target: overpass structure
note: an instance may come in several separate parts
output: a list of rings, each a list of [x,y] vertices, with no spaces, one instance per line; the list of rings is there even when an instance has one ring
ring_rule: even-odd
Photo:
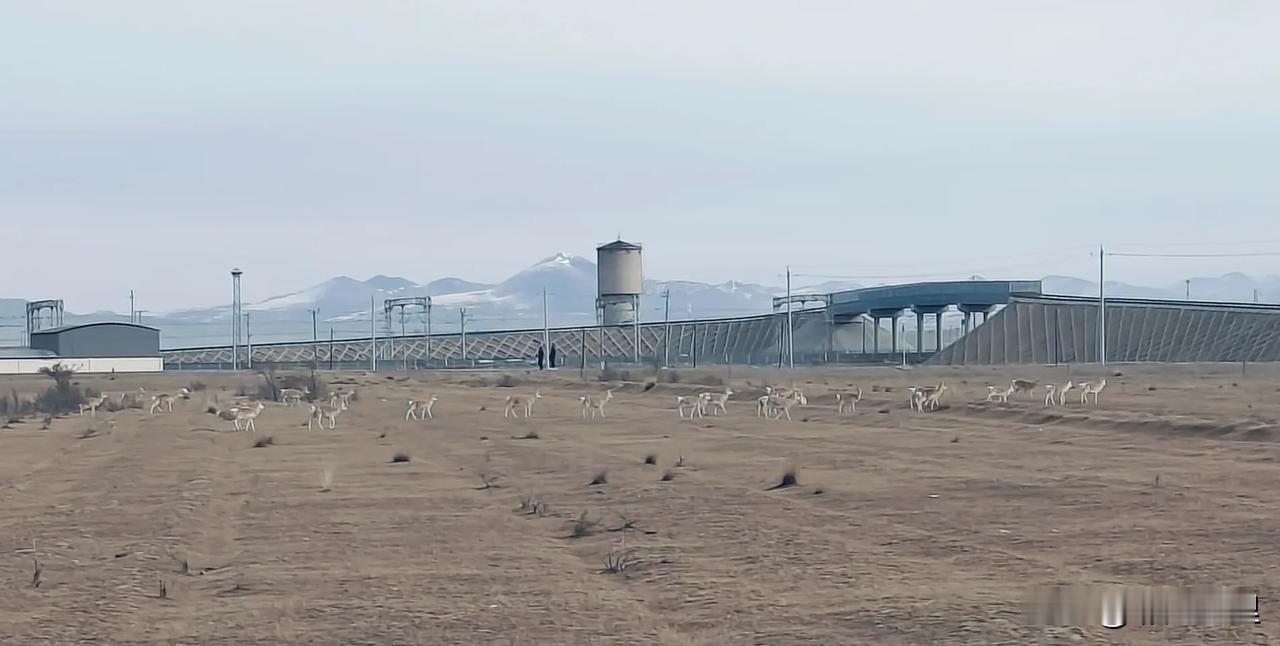
[[[775,313],[788,304],[804,306],[812,302],[821,303],[828,323],[834,331],[841,326],[866,321],[874,331],[883,329],[882,321],[890,321],[888,355],[895,356],[905,349],[899,335],[898,319],[908,313],[915,315],[916,340],[912,352],[918,357],[924,354],[925,343],[924,334],[926,316],[934,316],[934,353],[944,348],[942,315],[953,306],[964,315],[962,329],[964,335],[987,320],[988,315],[998,307],[1007,304],[1016,296],[1033,296],[1042,294],[1041,281],[972,280],[968,281],[927,282],[873,287],[822,294],[806,294],[774,298],[773,303]],[[863,347],[861,352],[877,356],[882,355],[879,333],[872,335],[871,348]]]

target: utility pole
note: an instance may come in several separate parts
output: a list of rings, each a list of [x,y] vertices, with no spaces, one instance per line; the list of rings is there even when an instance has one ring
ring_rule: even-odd
[[[1099,261],[1099,319],[1098,342],[1099,362],[1101,366],[1106,366],[1106,314],[1105,291],[1105,251],[1103,245],[1100,244],[1098,253]]]
[[[1254,290],[1253,288],[1253,303],[1257,304],[1258,303],[1260,302],[1259,297],[1259,290],[1255,288]]]
[[[318,368],[318,328],[317,323],[318,309],[310,309],[313,326],[313,362],[312,369],[314,370]]]
[[[402,365],[403,370],[408,371],[407,365],[408,345],[404,340],[406,334],[405,310],[402,306],[400,309],[401,327],[401,343]]]
[[[794,370],[794,354],[793,331],[791,292],[791,273],[789,265],[786,270],[787,308],[786,314],[787,328],[787,334],[786,332],[788,353],[789,369]]]
[[[459,315],[460,313],[460,348],[463,361],[467,360],[466,336],[466,308],[460,308]]]
[[[328,356],[329,368],[332,372],[334,368],[334,329],[331,325],[329,339]]]
[[[543,321],[544,325],[543,334],[543,346],[546,352],[550,352],[549,328],[548,317],[548,310],[547,291],[544,287],[542,295],[543,313]]]
[[[431,297],[427,296],[426,323],[426,328],[427,340],[426,338],[427,356],[426,358],[429,369],[432,356],[432,314],[432,304]]]
[[[138,323],[137,318],[135,306],[135,299],[134,290],[131,289],[129,293],[130,305],[130,323]]]
[[[663,291],[664,305],[664,346],[663,367],[669,367],[669,351],[670,329],[670,294],[669,287]]]
[[[1185,280],[1186,289],[1186,293],[1185,300],[1190,301],[1190,286],[1191,282],[1190,278]]]
[[[376,372],[377,368],[377,350],[376,327],[375,304],[375,298],[372,294],[370,298],[371,336],[371,371]]]
[[[242,271],[237,268],[232,268],[231,273],[233,281],[232,326],[232,370],[235,371],[239,369],[239,354],[238,356],[240,337],[241,281]]]
[[[252,370],[253,366],[252,361],[252,345],[250,327],[250,313],[246,312],[244,315],[244,328],[247,353],[247,368]]]

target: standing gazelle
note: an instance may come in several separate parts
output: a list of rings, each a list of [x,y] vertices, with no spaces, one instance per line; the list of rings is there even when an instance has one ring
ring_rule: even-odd
[[[429,398],[424,400],[419,400],[409,399],[405,419],[419,419],[424,420],[433,418],[432,410],[434,405],[438,400],[437,395],[433,395]]]
[[[605,412],[605,406],[612,398],[613,389],[609,389],[601,396],[583,396],[579,398],[582,416],[585,420],[589,410],[591,419],[595,419],[598,411],[600,418],[606,417]]]
[[[849,412],[856,412],[856,403],[862,400],[862,389],[858,388],[855,392],[836,392],[835,397],[837,405],[837,413],[844,413],[847,407]]]
[[[1099,395],[1105,388],[1107,384],[1107,380],[1103,378],[1096,382],[1084,382],[1078,385],[1081,389],[1081,395],[1080,400],[1081,404],[1087,404],[1089,395],[1093,394],[1095,405],[1099,403]]]

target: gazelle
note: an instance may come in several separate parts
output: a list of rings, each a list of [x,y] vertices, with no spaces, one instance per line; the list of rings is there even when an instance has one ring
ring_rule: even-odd
[[[1015,394],[1020,392],[1024,392],[1028,394],[1034,394],[1034,390],[1039,386],[1038,382],[1020,379],[1012,379],[1010,383],[1011,389],[1011,394]]]
[[[153,414],[158,411],[165,412],[173,412],[173,402],[180,397],[166,393],[160,393],[152,396],[148,414]]]
[[[105,394],[100,394],[99,396],[86,399],[86,401],[79,406],[79,415],[83,415],[86,410],[90,411],[91,417],[96,417],[96,412],[97,408],[105,403],[108,396]]]
[[[986,397],[986,401],[989,402],[995,401],[1001,403],[1007,403],[1011,394],[1013,394],[1014,390],[1012,386],[1006,389],[1001,389],[1000,387],[987,385],[988,393]]]
[[[309,389],[304,387],[302,390],[289,388],[280,390],[280,396],[281,402],[290,407],[300,404],[305,397],[310,394]]]
[[[775,419],[781,419],[784,415],[788,421],[792,420],[790,413],[790,408],[800,403],[799,399],[794,399],[786,397],[774,395],[767,395],[765,403],[766,412],[766,416]]]
[[[326,406],[309,403],[309,407],[308,430],[312,429],[313,422],[317,424],[319,428],[323,430],[326,426],[326,419],[328,422],[328,428],[332,430],[336,428],[336,418],[345,410],[339,406]]]
[[[410,419],[419,419],[424,420],[429,419],[433,419],[432,410],[433,406],[438,400],[437,395],[432,395],[429,399],[421,400],[416,400],[412,399],[408,400],[408,405],[405,418],[406,421]]]
[[[682,418],[685,418],[684,410],[689,409],[689,419],[693,419],[695,414],[699,417],[704,417],[707,403],[706,399],[702,394],[696,395],[676,396],[675,398],[678,415]]]
[[[948,389],[945,383],[941,383],[934,389],[927,388],[924,390],[925,396],[922,408],[927,407],[931,410],[937,410],[940,404],[941,397]]]
[[[531,414],[533,407],[535,401],[542,398],[540,391],[536,391],[532,396],[522,395],[510,395],[505,399],[506,404],[504,414],[504,418],[509,417],[519,417],[516,409],[522,409],[524,412],[524,418],[528,418]]]
[[[255,407],[231,409],[235,412],[233,421],[235,430],[244,430],[256,432],[255,418],[264,410],[265,406],[262,402],[258,402]],[[241,422],[245,422],[245,428],[241,429]]]
[[[788,388],[781,388],[775,389],[770,387],[766,387],[766,395],[775,396],[791,399],[801,405],[807,405],[807,399],[801,389],[794,387]]]
[[[855,392],[836,392],[835,397],[837,405],[837,413],[843,413],[847,407],[849,412],[856,412],[856,404],[862,400],[862,389],[858,388]]]
[[[1053,407],[1058,405],[1057,392],[1057,386],[1054,384],[1047,384],[1043,387],[1045,388],[1044,407]]]
[[[606,417],[605,412],[605,406],[612,398],[613,389],[609,389],[601,396],[583,396],[579,398],[582,416],[585,419],[589,410],[591,415],[591,419],[595,419],[598,411],[601,418]]]
[[[1080,398],[1081,404],[1088,404],[1088,395],[1093,394],[1095,405],[1099,403],[1099,395],[1105,388],[1108,381],[1104,378],[1096,382],[1084,382],[1079,385],[1081,389],[1081,396]]]
[[[1059,404],[1064,406],[1067,405],[1067,393],[1076,387],[1073,381],[1069,380],[1058,390],[1059,400]]]
[[[707,408],[709,408],[713,415],[718,415],[717,410],[727,415],[727,410],[726,405],[727,401],[734,393],[728,386],[721,392],[716,393],[706,392],[699,395],[704,401]]]
[[[337,408],[343,410],[347,410],[350,406],[351,398],[354,392],[355,391],[342,391],[338,392],[335,392],[331,395],[329,405],[332,408]]]

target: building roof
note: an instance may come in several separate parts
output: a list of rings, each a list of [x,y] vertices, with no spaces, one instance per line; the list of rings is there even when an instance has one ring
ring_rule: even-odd
[[[56,357],[56,353],[51,351],[26,347],[0,347],[0,358],[7,359],[51,358]]]
[[[57,327],[34,330],[30,333],[34,335],[43,334],[50,334],[63,332],[74,329],[109,325],[116,326],[125,326],[149,331],[160,332],[159,328],[134,323],[118,321],[98,321],[86,323],[67,325]]]
[[[597,250],[623,250],[636,251],[641,250],[641,245],[636,244],[620,240],[605,244],[597,247]]]

